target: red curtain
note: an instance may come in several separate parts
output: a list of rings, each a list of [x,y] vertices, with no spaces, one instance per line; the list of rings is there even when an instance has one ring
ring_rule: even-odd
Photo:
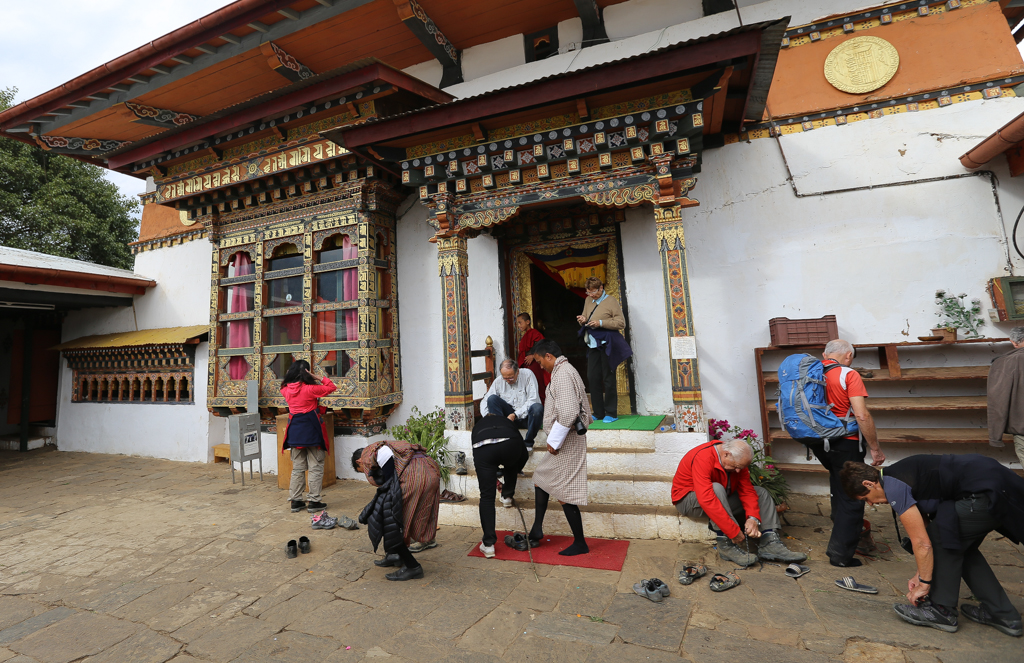
[[[244,284],[236,286],[229,286],[227,294],[227,312],[231,313],[251,311],[253,306],[252,296],[254,284]],[[228,348],[249,347],[252,343],[252,327],[254,320],[229,321],[227,324]],[[254,269],[248,253],[240,252],[230,258],[228,277],[249,275],[254,273]],[[229,377],[233,380],[243,380],[249,371],[249,364],[244,357],[234,356],[229,360],[228,367]]]
[[[353,341],[358,339],[358,311],[354,309],[324,311],[318,315],[318,342]],[[337,299],[342,302],[358,299],[358,270],[354,268],[341,270],[339,283],[340,289]],[[357,246],[353,245],[349,236],[343,235],[342,260],[357,259]],[[350,363],[347,353],[342,352],[340,365],[335,364],[338,368],[338,375],[345,375],[349,367]],[[326,363],[338,362],[338,351],[330,351],[325,358]],[[322,303],[328,301],[318,296],[318,302]]]

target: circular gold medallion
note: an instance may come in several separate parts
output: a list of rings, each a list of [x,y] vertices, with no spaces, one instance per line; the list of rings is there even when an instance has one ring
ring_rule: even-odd
[[[853,94],[862,94],[878,89],[887,83],[895,74],[899,65],[899,56],[895,47],[885,40],[877,37],[862,36],[850,39],[836,46],[827,56],[824,66],[824,74],[829,83],[839,90]]]

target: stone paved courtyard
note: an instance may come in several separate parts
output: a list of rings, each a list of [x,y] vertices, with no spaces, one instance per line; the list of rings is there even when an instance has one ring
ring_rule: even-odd
[[[40,450],[26,454],[0,452],[0,662],[21,663],[211,661],[357,662],[362,661],[555,661],[562,663],[757,661],[761,662],[876,661],[905,663],[1024,661],[1024,642],[963,619],[956,635],[903,624],[890,607],[901,600],[914,565],[907,555],[884,554],[853,573],[858,581],[879,587],[878,596],[854,594],[833,587],[839,572],[822,559],[829,524],[826,498],[795,497],[785,530],[790,547],[809,551],[813,572],[794,582],[773,565],[740,572],[743,585],[721,594],[710,593],[705,580],[686,588],[675,581],[682,561],[705,558],[712,572],[729,570],[706,545],[633,540],[622,573],[540,565],[539,585],[527,564],[466,557],[480,532],[472,527],[441,527],[438,547],[418,555],[427,574],[424,580],[392,584],[377,567],[364,530],[311,531],[306,513],[291,514],[273,475],[262,483],[232,485],[228,466]],[[1024,553],[991,534],[983,548],[1019,608],[1024,609]],[[340,482],[324,492],[331,514],[356,516],[373,489],[359,482]],[[671,588],[672,596],[657,605],[631,593],[634,581],[660,576]],[[883,550],[893,530],[889,511],[868,512]],[[283,543],[304,534],[312,539],[312,553],[286,560]]]

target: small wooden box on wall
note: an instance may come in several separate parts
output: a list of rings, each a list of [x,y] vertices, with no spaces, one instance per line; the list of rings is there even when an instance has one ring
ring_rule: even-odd
[[[288,414],[276,417],[277,438],[278,470],[278,487],[283,490],[289,490],[292,470],[291,452],[282,454],[288,420]],[[324,465],[324,474],[322,486],[324,488],[334,485],[337,480],[334,455],[334,439],[329,441],[331,447],[326,455]],[[334,428],[333,413],[329,411],[324,417],[325,425],[329,435],[333,435]],[[308,472],[306,472],[306,490],[308,493]]]
[[[988,286],[990,296],[997,312],[999,322],[1024,320],[1024,277],[999,277],[990,280]]]

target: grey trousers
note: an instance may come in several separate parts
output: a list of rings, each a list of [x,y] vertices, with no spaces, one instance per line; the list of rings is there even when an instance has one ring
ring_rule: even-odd
[[[975,596],[990,614],[1001,619],[1013,621],[1021,619],[1020,613],[1014,607],[979,548],[986,535],[1001,524],[989,513],[989,498],[983,494],[958,500],[955,506],[958,518],[963,551],[947,550],[941,546],[938,529],[934,522],[928,524],[928,533],[933,545],[934,568],[930,597],[934,603],[950,608],[957,608],[962,578]]]
[[[300,447],[289,450],[293,466],[290,482],[290,500],[295,501],[304,501],[302,496],[306,481],[305,473],[308,469],[308,475],[309,492],[305,501],[314,502],[320,502],[326,452],[322,447]]]
[[[1013,435],[1014,447],[1016,455],[1023,468],[1024,466],[1024,436],[1020,435]]]
[[[770,494],[763,487],[753,486],[757,494],[761,523],[760,527],[761,531],[774,530],[780,527],[779,517]],[[730,514],[733,521],[742,527],[741,522],[745,522],[746,515],[738,493],[727,494],[725,487],[718,483],[713,483],[713,488],[716,496]],[[681,515],[689,517],[698,517],[706,515],[700,506],[695,492],[690,491],[674,506]],[[719,532],[723,531],[718,524],[714,522],[714,527]]]

